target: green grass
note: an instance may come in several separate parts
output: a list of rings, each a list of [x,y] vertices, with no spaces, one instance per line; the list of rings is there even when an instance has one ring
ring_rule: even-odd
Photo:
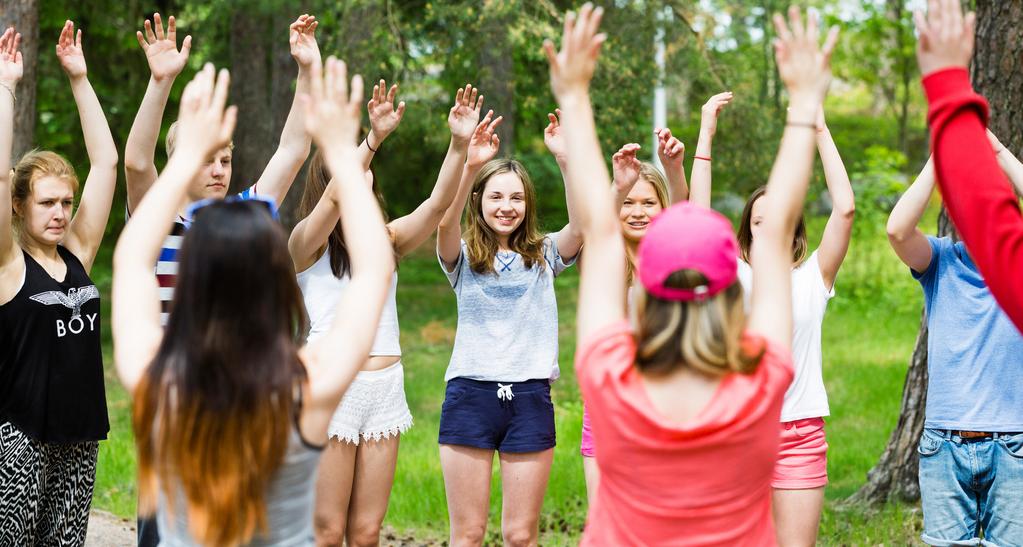
[[[855,241],[837,284],[837,297],[831,301],[824,327],[825,378],[831,402],[831,416],[827,421],[830,484],[826,492],[827,502],[821,525],[821,545],[904,544],[917,542],[922,519],[916,506],[889,505],[878,509],[842,506],[839,502],[863,484],[868,470],[878,460],[897,417],[905,371],[919,325],[921,292],[876,232]],[[448,361],[456,325],[454,296],[432,255],[425,250],[401,262],[398,301],[407,395],[416,424],[402,439],[394,488],[385,524],[403,535],[429,540],[447,538],[447,514],[437,446],[437,430],[444,389],[443,376]],[[574,267],[556,281],[560,313],[561,379],[553,385],[558,441],[541,523],[541,545],[576,544],[585,520],[585,491],[581,459],[578,453],[582,409],[572,363],[575,341],[575,309],[578,275]],[[107,373],[112,432],[108,441],[101,444],[95,506],[122,516],[132,516],[135,502],[134,453],[130,434],[130,401],[112,373]],[[496,464],[487,544],[500,543],[500,487]],[[94,276],[109,303],[109,265],[109,254],[99,261]],[[109,323],[105,324],[105,352],[108,372],[110,368]],[[810,221],[810,233],[818,234],[823,225],[819,218]]]

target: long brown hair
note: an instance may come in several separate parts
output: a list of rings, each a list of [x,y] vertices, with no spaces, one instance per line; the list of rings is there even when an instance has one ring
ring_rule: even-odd
[[[525,268],[532,268],[534,264],[544,265],[543,252],[544,237],[537,228],[535,188],[527,172],[522,164],[515,160],[503,158],[492,160],[483,166],[473,182],[469,204],[465,214],[465,220],[467,227],[465,238],[468,257],[471,268],[478,273],[496,273],[493,264],[499,245],[498,237],[486,222],[483,215],[482,203],[487,182],[494,176],[505,173],[513,173],[521,180],[524,191],[525,214],[521,223],[510,236],[508,242],[509,249],[521,255]]]
[[[711,376],[720,376],[730,372],[748,374],[756,370],[764,351],[763,345],[755,346],[744,335],[746,318],[743,302],[743,289],[737,281],[724,290],[704,301],[677,301],[661,299],[650,294],[644,289],[638,291],[636,337],[637,341],[636,366],[641,373],[653,375],[668,375],[682,365]],[[696,270],[687,269],[671,273],[665,282],[665,286],[690,290],[707,283],[707,279]]]
[[[750,254],[753,238],[751,228],[753,204],[766,193],[766,186],[761,186],[751,194],[743,209],[737,235],[740,251],[740,256],[748,265],[750,262]],[[808,251],[808,242],[804,218],[801,213],[793,237],[792,249],[793,255],[793,263],[798,266],[806,259]]]
[[[318,148],[313,155],[308,168],[304,188],[299,207],[299,213],[303,219],[309,216],[320,200],[332,177],[328,169],[322,153]],[[329,254],[330,265],[334,276],[340,278],[350,275],[351,271],[350,259],[345,240],[341,223],[339,219],[328,237],[325,249]],[[375,175],[372,189],[383,211],[384,201],[378,187]],[[389,235],[393,236],[388,228]]]
[[[646,162],[641,162],[639,181],[646,181],[653,187],[659,203],[662,210],[668,208],[670,204],[669,194],[665,177],[653,164]],[[629,245],[626,245],[626,279],[629,286],[633,284],[636,268],[636,259]]]
[[[307,376],[297,352],[307,321],[284,230],[272,219],[262,201],[218,202],[198,211],[181,247],[177,283],[168,324],[157,354],[134,394],[133,426],[138,454],[140,512],[147,515],[155,509],[160,493],[166,498],[168,510],[185,507],[191,535],[206,546],[246,543],[267,527],[265,491],[282,463],[300,410],[295,398]]]

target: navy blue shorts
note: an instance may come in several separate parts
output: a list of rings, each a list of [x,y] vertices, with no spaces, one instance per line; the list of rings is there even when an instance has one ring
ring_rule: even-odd
[[[458,377],[448,382],[440,419],[439,444],[460,445],[511,453],[523,453],[547,450],[556,445],[554,409],[550,394],[550,382],[546,380],[532,380],[514,383],[485,382]]]

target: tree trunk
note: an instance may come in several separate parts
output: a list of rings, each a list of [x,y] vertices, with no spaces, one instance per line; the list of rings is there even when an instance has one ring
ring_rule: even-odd
[[[1023,153],[1023,133],[1019,130],[1023,125],[1023,1],[977,0],[977,32],[976,49],[972,66],[973,72],[972,77],[975,90],[986,97],[990,105],[990,129],[998,136],[1002,143],[1018,157]]]
[[[15,116],[12,161],[16,162],[24,153],[33,148],[36,119],[36,82],[39,34],[38,5],[36,0],[0,0],[0,31],[12,26],[22,34],[21,49],[24,64],[23,77],[16,90]]]
[[[269,160],[273,150],[273,143],[270,92],[271,86],[267,37],[280,38],[281,32],[271,32],[269,18],[257,10],[237,10],[232,18],[230,55],[232,72],[231,103],[238,106],[238,122],[234,133],[233,170],[231,187],[233,193],[255,184]]]
[[[516,115],[514,62],[508,29],[513,26],[511,19],[515,16],[517,1],[506,5],[496,0],[487,0],[482,9],[480,36],[487,40],[487,46],[478,48],[479,58],[479,68],[478,85],[485,98],[484,113],[492,108],[497,116],[504,116],[504,120],[497,130],[501,145],[503,156],[513,156],[515,148],[515,125]]]
[[[986,96],[991,105],[991,128],[1013,152],[1018,154],[1023,148],[1023,134],[1010,129],[1023,126],[1023,75],[1018,68],[1023,57],[1023,2],[1002,2],[994,0],[977,0],[978,23],[975,55],[972,63],[974,88],[980,93]],[[924,317],[910,364],[904,389],[898,422],[879,461],[868,474],[868,482],[849,499],[854,502],[881,503],[890,500],[914,501],[919,499],[917,443],[923,428],[926,399],[927,373],[927,331]],[[953,227],[943,209],[938,220],[938,235],[958,238]]]

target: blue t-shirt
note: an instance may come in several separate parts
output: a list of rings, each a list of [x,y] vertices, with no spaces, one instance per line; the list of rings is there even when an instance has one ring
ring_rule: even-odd
[[[953,243],[950,238],[927,237],[932,249],[931,263],[923,273],[911,272],[923,287],[927,315],[928,337],[928,368],[929,376],[925,420],[925,428],[1009,432],[1023,432],[1023,337],[997,304],[962,242]]]

